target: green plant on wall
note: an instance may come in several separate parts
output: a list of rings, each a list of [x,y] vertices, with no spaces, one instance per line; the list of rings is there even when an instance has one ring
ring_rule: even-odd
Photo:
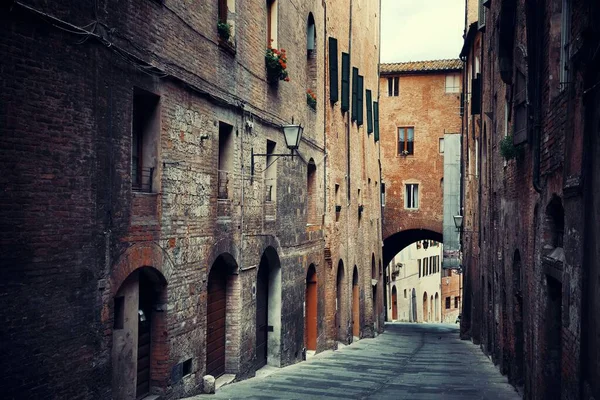
[[[228,41],[231,36],[231,26],[229,23],[225,22],[218,22],[217,26],[218,34],[220,38],[226,41]]]
[[[509,160],[517,158],[521,153],[519,149],[515,146],[513,142],[513,138],[512,134],[504,137],[500,142],[500,152],[503,158],[508,161]]]

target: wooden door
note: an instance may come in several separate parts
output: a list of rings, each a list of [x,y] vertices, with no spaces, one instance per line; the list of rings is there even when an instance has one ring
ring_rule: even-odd
[[[360,322],[359,317],[360,319],[359,310],[359,287],[356,283],[353,287],[353,307],[352,311],[353,321],[353,336],[359,337],[360,333]]]
[[[151,344],[151,326],[152,306],[154,302],[152,284],[143,274],[140,274],[139,282],[138,319],[138,340],[137,365],[136,398],[141,398],[149,393],[150,381],[150,366]]]
[[[256,289],[256,364],[257,362],[256,368],[260,368],[267,364],[267,354],[268,324],[268,300],[269,270],[266,265],[261,265],[259,268]]]
[[[306,292],[306,348],[309,350],[316,350],[317,340],[317,284],[316,275],[314,272],[307,283]]]
[[[397,292],[395,286],[392,291],[392,320],[396,320],[398,319],[397,300]]]
[[[225,371],[225,342],[226,320],[226,277],[224,273],[219,271],[219,266],[215,265],[209,275],[208,286],[207,313],[207,331],[206,354],[206,374],[216,377],[222,375]]]

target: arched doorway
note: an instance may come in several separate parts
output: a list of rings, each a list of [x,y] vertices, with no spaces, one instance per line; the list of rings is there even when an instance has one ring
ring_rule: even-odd
[[[372,253],[371,265],[372,293],[372,309],[374,329],[376,333],[379,329],[379,308],[377,290],[377,286],[378,278],[377,274],[375,258],[374,253]]]
[[[423,313],[422,320],[423,322],[427,322],[428,320],[428,299],[427,292],[424,292],[423,297],[423,305],[422,303]]]
[[[318,304],[317,295],[317,276],[314,264],[311,264],[308,269],[306,280],[305,303],[305,345],[307,350],[316,351],[317,343],[317,302]]]
[[[440,320],[440,311],[439,296],[437,292],[435,294],[435,321],[439,322]]]
[[[160,350],[161,338],[159,334],[162,327],[166,326],[166,316],[164,312],[158,312],[166,301],[166,280],[159,271],[151,267],[142,267],[132,272],[120,286],[114,298],[114,311],[112,357],[113,363],[113,395],[117,398],[139,398],[150,393],[150,381],[155,375],[152,361]]]
[[[269,246],[264,251],[258,268],[256,284],[256,369],[260,368],[267,364],[276,366],[280,365],[281,312],[281,271],[279,258],[277,252],[273,247]]]
[[[524,356],[523,358],[524,347],[523,307],[522,282],[522,274],[521,259],[519,250],[515,250],[513,260],[513,293],[514,297],[513,312],[514,327],[513,328],[515,337],[514,360],[515,366],[512,374],[512,378],[515,384],[519,386],[523,384],[524,368]]]
[[[208,277],[207,288],[207,326],[206,349],[206,374],[217,377],[226,372],[226,355],[227,327],[231,322],[231,310],[227,308],[228,297],[233,295],[233,285],[237,283],[237,265],[231,254],[221,254],[215,261],[211,267]]]
[[[434,320],[434,308],[433,310],[434,304],[434,299],[433,295],[431,295],[430,300],[430,307],[429,320],[433,322]]]
[[[336,308],[335,306],[336,314],[336,339],[345,343],[347,342],[347,326],[346,303],[346,298],[345,294],[346,290],[344,282],[345,282],[344,268],[343,261],[339,260],[336,279]]]
[[[392,320],[394,321],[398,319],[397,300],[397,290],[395,284],[392,289]]]
[[[352,326],[352,333],[354,337],[359,338],[360,336],[360,326],[359,293],[358,270],[356,264],[353,271],[352,292],[352,317],[353,321]]]

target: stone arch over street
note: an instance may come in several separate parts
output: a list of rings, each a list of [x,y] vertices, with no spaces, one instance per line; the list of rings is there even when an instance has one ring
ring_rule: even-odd
[[[388,265],[395,255],[410,244],[422,240],[432,240],[438,242],[443,243],[443,235],[441,231],[436,231],[425,229],[407,229],[395,233],[389,236],[384,238],[383,257],[383,264]]]

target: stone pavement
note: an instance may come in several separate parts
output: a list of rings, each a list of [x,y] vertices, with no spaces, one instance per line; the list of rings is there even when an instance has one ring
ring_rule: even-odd
[[[412,400],[429,399],[520,399],[519,395],[478,347],[469,342],[459,340],[458,325],[432,324],[411,324],[387,323],[385,332],[374,339],[364,339],[336,351],[325,351],[304,362],[280,369],[267,376],[254,378],[220,387],[215,395],[200,395],[188,399],[342,399],[408,399]]]

